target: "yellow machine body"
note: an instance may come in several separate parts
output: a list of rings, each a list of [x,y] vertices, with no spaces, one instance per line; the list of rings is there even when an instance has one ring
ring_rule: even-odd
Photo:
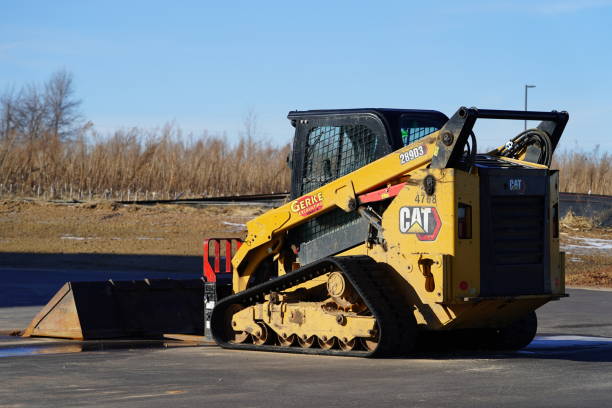
[[[547,302],[565,296],[564,277],[564,254],[559,251],[558,217],[558,172],[549,170],[548,165],[529,160],[532,147],[528,146],[505,158],[502,147],[468,165],[452,164],[457,145],[468,138],[466,131],[471,116],[460,110],[444,127],[349,173],[330,181],[247,223],[247,237],[233,259],[233,296],[221,301],[213,322],[216,340],[225,347],[289,351],[319,350],[327,352],[375,354],[383,342],[382,321],[393,321],[386,309],[394,309],[397,322],[383,324],[399,326],[386,336],[404,337],[386,348],[397,349],[400,343],[413,343],[416,331],[448,331],[490,329],[511,348],[521,347],[535,335],[533,311]],[[358,213],[369,222],[369,232],[362,242],[331,254],[328,265],[320,259],[305,261],[290,231],[327,212],[339,209],[345,213]],[[531,330],[530,338],[513,343],[507,339],[522,330]],[[366,265],[353,278],[350,265]],[[257,276],[265,264],[268,277],[262,281]],[[494,115],[492,111],[476,112],[471,115]],[[376,302],[382,305],[377,313],[372,310]],[[333,265],[334,259],[349,263]],[[510,328],[516,332],[499,334]],[[510,116],[509,110],[497,116]]]

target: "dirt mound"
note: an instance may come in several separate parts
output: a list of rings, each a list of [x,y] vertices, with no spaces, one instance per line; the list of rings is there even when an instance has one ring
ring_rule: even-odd
[[[81,203],[58,203],[22,201],[1,201],[0,206],[0,233],[1,251],[7,253],[67,253],[128,254],[200,255],[203,238],[216,236],[227,237],[242,237],[245,233],[244,223],[262,213],[265,209],[249,207],[212,207],[196,208],[176,205],[162,206],[123,205],[108,201]]]
[[[560,228],[573,231],[590,231],[599,226],[599,221],[593,218],[578,216],[574,215],[572,211],[569,211],[563,218],[560,222]]]

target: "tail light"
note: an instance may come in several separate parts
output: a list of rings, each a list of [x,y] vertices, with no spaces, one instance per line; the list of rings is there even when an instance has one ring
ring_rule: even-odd
[[[458,239],[472,239],[472,208],[470,205],[459,203],[458,210]]]

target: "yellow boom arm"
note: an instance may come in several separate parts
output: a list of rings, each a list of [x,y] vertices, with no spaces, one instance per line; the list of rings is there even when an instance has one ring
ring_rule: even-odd
[[[416,169],[427,166],[437,152],[440,130],[418,141],[395,151],[363,167],[358,169],[282,206],[267,212],[259,217],[247,222],[247,236],[243,244],[232,259],[233,271],[233,287],[235,292],[245,290],[250,277],[264,259],[278,252],[283,242],[284,232],[337,206],[348,212],[356,209],[356,196],[375,189]]]

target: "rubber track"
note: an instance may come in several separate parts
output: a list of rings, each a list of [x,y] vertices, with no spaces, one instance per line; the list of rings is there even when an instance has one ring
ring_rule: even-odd
[[[376,357],[391,356],[404,354],[412,349],[416,332],[416,322],[410,306],[406,304],[404,298],[396,290],[391,280],[392,271],[367,256],[350,256],[346,257],[328,257],[287,274],[223,299],[216,304],[211,317],[211,328],[213,337],[220,346],[231,349],[345,356]],[[230,323],[225,321],[226,311],[231,305],[237,304],[246,307],[265,301],[264,296],[272,292],[279,292],[327,273],[333,270],[341,271],[361,297],[378,324],[380,335],[379,344],[374,351],[361,351],[325,350],[317,348],[287,347],[275,345],[231,344],[225,336]]]

